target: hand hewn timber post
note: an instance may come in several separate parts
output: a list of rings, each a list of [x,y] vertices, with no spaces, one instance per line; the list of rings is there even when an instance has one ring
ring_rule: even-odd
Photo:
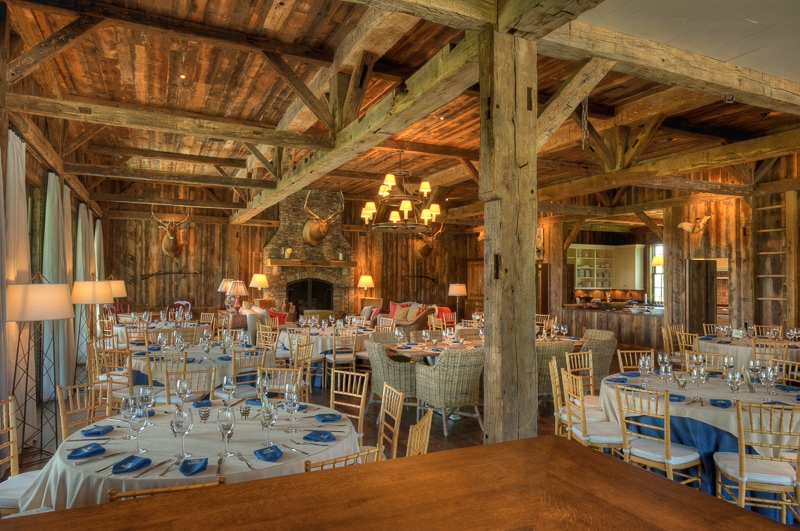
[[[484,269],[485,273],[486,352],[484,410],[486,442],[492,443],[537,436],[537,371],[534,351],[535,277],[535,238],[537,227],[536,149],[537,97],[537,46],[535,42],[486,29],[482,32],[479,46],[481,105],[480,196],[485,205]]]

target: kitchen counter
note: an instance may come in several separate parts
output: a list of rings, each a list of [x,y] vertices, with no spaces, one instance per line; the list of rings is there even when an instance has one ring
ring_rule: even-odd
[[[591,308],[572,308],[564,307],[559,318],[559,324],[567,324],[569,335],[582,336],[586,329],[593,329],[610,330],[615,333],[618,343],[624,346],[634,346],[644,348],[652,348],[657,351],[663,348],[661,329],[664,322],[664,316],[660,314],[644,313],[636,314],[623,310],[607,310]]]

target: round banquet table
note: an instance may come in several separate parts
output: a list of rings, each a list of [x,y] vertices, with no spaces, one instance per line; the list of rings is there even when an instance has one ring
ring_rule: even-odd
[[[93,440],[83,437],[79,429],[65,440],[34,482],[20,498],[21,511],[50,506],[56,510],[92,505],[106,502],[108,489],[115,488],[122,491],[211,482],[216,480],[218,457],[223,448],[223,441],[215,426],[216,412],[223,402],[215,400],[212,405],[210,417],[206,424],[200,421],[198,409],[189,404],[184,405],[193,410],[194,427],[186,437],[186,450],[195,458],[208,458],[207,469],[190,476],[184,476],[176,464],[163,478],[159,474],[176,461],[175,454],[181,450],[181,437],[174,437],[170,427],[172,406],[155,406],[156,414],[149,419],[155,425],[140,432],[140,445],[149,450],[140,456],[152,459],[151,469],[139,479],[132,477],[145,470],[114,475],[110,468],[101,472],[97,470],[126,458],[135,449],[136,441],[120,440],[127,432],[127,424],[121,421],[119,415],[96,422],[97,426],[114,425],[115,429],[103,437],[111,437],[109,441],[94,440],[105,445],[105,454],[124,453],[77,466],[67,456],[70,450],[87,444]],[[252,406],[248,420],[241,420],[238,405],[233,435],[228,445],[229,451],[242,454],[255,470],[249,470],[246,464],[235,456],[223,460],[222,473],[228,484],[304,472],[304,460],[315,462],[359,452],[358,436],[348,417],[344,416],[338,421],[322,424],[314,419],[314,415],[335,412],[328,408],[310,404],[307,409],[295,414],[295,427],[302,431],[292,434],[283,432],[289,425],[289,415],[281,409],[279,419],[272,429],[271,438],[284,453],[276,462],[260,461],[253,452],[263,447],[267,437],[266,429],[262,431],[258,406]],[[301,441],[304,435],[315,429],[332,432],[337,441],[320,445],[299,445],[290,440]],[[311,455],[306,456],[288,449],[281,444],[287,444]],[[169,458],[168,464],[156,465]]]
[[[169,321],[165,322],[157,321],[153,321],[147,326],[151,330],[157,330],[170,332],[175,329],[174,322]],[[127,344],[127,340],[124,323],[114,325],[114,334],[118,345],[122,346]],[[210,326],[209,323],[204,323],[192,322],[190,326],[199,327],[197,334],[198,341],[202,337],[206,330],[210,330]]]
[[[730,355],[734,356],[736,360],[736,368],[740,368],[747,365],[752,357],[752,339],[742,338],[718,338],[711,336],[700,336],[698,342],[700,352],[718,353]],[[791,342],[787,354],[787,359],[791,361],[800,361],[800,345],[796,342]]]
[[[310,338],[313,343],[312,352],[312,356],[315,361],[333,352],[333,327],[329,327],[324,330],[320,328],[312,328]],[[284,359],[290,357],[288,332],[284,329],[280,331],[276,356],[279,359]],[[368,338],[373,329],[363,327],[359,327],[355,348],[357,352],[365,349],[364,342]]]

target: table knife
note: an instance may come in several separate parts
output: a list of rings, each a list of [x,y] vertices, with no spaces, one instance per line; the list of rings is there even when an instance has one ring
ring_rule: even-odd
[[[162,472],[159,475],[159,477],[163,477],[166,473],[168,473],[171,468],[177,464],[181,462],[182,459],[181,458],[177,458],[173,463]]]
[[[218,466],[216,474],[218,476],[222,475],[221,474],[221,469],[224,458],[222,457],[221,456],[218,460]]]
[[[138,478],[160,466],[172,460],[170,458],[162,461],[158,463],[154,466],[146,468],[146,469],[139,473],[131,477],[136,478]]]
[[[125,453],[127,453],[123,451],[119,451],[121,452],[117,452],[109,454],[105,454],[93,457],[77,462],[73,463],[74,466],[78,466],[99,460],[110,457]]]
[[[285,444],[282,444],[280,445],[290,450],[301,454],[306,456],[310,456],[310,454],[301,450],[298,449]]]

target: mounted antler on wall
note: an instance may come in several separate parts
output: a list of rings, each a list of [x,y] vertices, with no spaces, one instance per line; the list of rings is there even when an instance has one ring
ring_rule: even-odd
[[[439,230],[429,236],[424,234],[417,233],[417,236],[423,241],[416,241],[414,248],[414,254],[417,260],[421,261],[427,259],[430,255],[434,247],[435,240],[443,231],[444,226],[442,223]]]
[[[187,213],[183,220],[179,221],[172,220],[168,221],[161,221],[154,213],[152,204],[151,207],[151,214],[158,224],[160,229],[166,231],[162,243],[162,251],[165,256],[172,258],[176,258],[180,252],[181,248],[177,236],[177,231],[182,228],[185,223],[189,218],[189,214]]]
[[[344,211],[344,202],[343,193],[340,192],[342,203],[341,208],[326,218],[323,219],[307,207],[308,199],[310,195],[311,191],[309,191],[304,204],[304,208],[313,218],[306,221],[303,230],[303,242],[313,247],[318,246],[327,235],[329,226],[333,219]]]

